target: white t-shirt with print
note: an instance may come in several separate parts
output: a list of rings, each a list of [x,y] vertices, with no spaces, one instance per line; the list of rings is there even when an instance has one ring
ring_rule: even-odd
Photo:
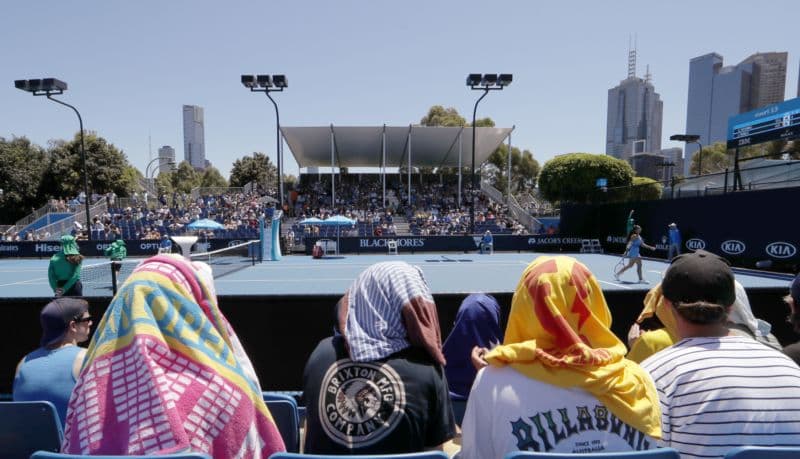
[[[561,453],[583,453],[614,452],[653,449],[657,446],[655,440],[621,421],[591,394],[579,388],[562,388],[529,378],[509,367],[498,368],[489,366],[479,372],[471,390],[462,426],[462,449],[459,457],[465,459],[502,459],[508,452],[520,450]]]

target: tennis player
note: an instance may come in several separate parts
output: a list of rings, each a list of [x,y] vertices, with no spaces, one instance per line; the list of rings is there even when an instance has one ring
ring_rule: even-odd
[[[643,247],[650,250],[655,250],[655,247],[646,244],[640,235],[642,227],[638,225],[634,225],[628,237],[628,240],[626,248],[626,253],[629,260],[628,264],[620,270],[614,273],[615,280],[619,280],[620,275],[630,268],[635,265],[637,266],[637,272],[639,279],[639,283],[647,283],[642,274],[642,261],[640,252],[640,248]]]

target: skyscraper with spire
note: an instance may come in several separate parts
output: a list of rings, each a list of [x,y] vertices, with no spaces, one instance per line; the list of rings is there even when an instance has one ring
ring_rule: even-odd
[[[636,76],[636,64],[637,52],[635,46],[629,49],[628,58],[628,71],[627,78],[621,81],[619,85],[608,90],[606,154],[620,159],[629,160],[635,153],[659,153],[661,149],[662,122],[663,104],[651,81],[651,76],[648,68],[643,79]]]

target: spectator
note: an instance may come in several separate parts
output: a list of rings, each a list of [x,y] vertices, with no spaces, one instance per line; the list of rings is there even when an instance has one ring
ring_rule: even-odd
[[[285,450],[282,439],[262,399],[261,389],[253,368],[235,333],[218,308],[211,268],[204,263],[190,262],[177,255],[163,255],[147,259],[134,270],[110,304],[89,347],[87,358],[69,402],[63,451],[72,454],[95,455],[155,455],[187,450],[206,453],[216,458],[268,458],[272,453]]]
[[[669,243],[667,259],[672,260],[673,258],[681,253],[681,235],[676,223],[674,222],[668,225],[668,241]]]
[[[683,457],[722,458],[731,448],[749,445],[780,446],[800,446],[800,429],[796,414],[800,407],[800,368],[786,356],[746,336],[731,336],[726,321],[730,307],[736,299],[733,273],[725,260],[711,253],[700,250],[677,256],[665,274],[662,284],[665,305],[672,308],[681,341],[645,360],[641,365],[650,372],[657,386],[661,403],[663,434],[661,445],[678,449]]]
[[[679,340],[674,315],[670,307],[664,304],[660,283],[648,293],[645,299],[645,306],[637,321],[631,328],[628,335],[629,344],[631,349],[627,357],[637,362],[641,362],[646,358],[671,345]],[[732,335],[748,336],[774,349],[780,350],[780,345],[776,338],[771,334],[771,325],[765,321],[756,318],[753,314],[745,289],[738,281],[734,281],[736,298],[727,318],[727,324]],[[664,326],[656,330],[641,332],[638,325],[644,320],[653,316],[653,312]]]
[[[480,253],[484,254],[485,253],[491,253],[493,250],[493,237],[491,231],[486,230],[481,240],[480,247]]]
[[[479,371],[470,394],[463,423],[462,458],[498,459],[515,450],[570,453],[591,452],[613,452],[651,449],[661,434],[658,394],[649,375],[635,363],[624,358],[626,347],[610,330],[611,315],[598,282],[585,266],[572,258],[563,256],[541,256],[528,265],[519,282],[513,300],[503,344],[483,356],[489,365]]]
[[[442,353],[436,306],[420,269],[403,262],[385,262],[372,265],[359,275],[337,305],[337,327],[334,335],[320,342],[306,364],[302,382],[307,411],[304,452],[313,454],[375,454],[404,453],[440,448],[455,435],[455,425],[443,369],[445,361]]]
[[[89,305],[85,300],[74,298],[56,298],[45,306],[40,313],[40,320],[43,332],[39,348],[25,356],[17,366],[13,386],[13,401],[46,400],[54,404],[62,423],[66,421],[67,406],[72,390],[76,383],[87,351],[77,345],[89,339],[92,318],[88,311]]]
[[[477,372],[471,361],[472,350],[476,347],[490,349],[502,342],[503,333],[500,328],[500,307],[496,299],[490,295],[480,293],[467,296],[462,303],[457,313],[453,329],[443,345],[443,352],[447,363],[445,370],[451,396],[467,399]]]
[[[61,236],[61,250],[52,256],[49,263],[48,274],[49,283],[56,297],[63,296],[82,296],[82,284],[80,280],[80,276],[83,257],[80,253],[75,237],[68,235]]]
[[[790,310],[790,314],[787,319],[796,332],[800,332],[800,311],[798,311],[798,307],[800,307],[800,274],[798,274],[792,283],[790,289],[790,294],[783,298]],[[800,342],[788,345],[782,351],[800,365]]]

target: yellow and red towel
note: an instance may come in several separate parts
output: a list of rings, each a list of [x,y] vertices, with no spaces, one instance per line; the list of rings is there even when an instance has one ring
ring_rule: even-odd
[[[661,438],[659,399],[651,379],[641,367],[625,358],[626,346],[610,331],[611,315],[597,280],[585,266],[571,257],[559,256],[542,256],[533,261],[525,270],[515,292],[503,345],[496,347],[486,355],[486,360],[493,366],[508,365],[528,377],[561,387],[578,387],[591,393],[622,421],[655,438]]]

